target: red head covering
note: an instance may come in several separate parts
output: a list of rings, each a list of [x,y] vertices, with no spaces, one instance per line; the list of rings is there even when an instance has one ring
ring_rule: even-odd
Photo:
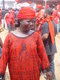
[[[35,18],[36,14],[34,10],[35,9],[33,9],[30,7],[25,7],[23,8],[19,11],[17,16],[19,20],[20,19],[31,19]]]
[[[15,0],[16,2],[20,2],[20,0]]]
[[[39,9],[42,9],[43,7],[43,5],[37,5],[38,10]]]
[[[46,8],[49,8],[49,5],[46,5]]]

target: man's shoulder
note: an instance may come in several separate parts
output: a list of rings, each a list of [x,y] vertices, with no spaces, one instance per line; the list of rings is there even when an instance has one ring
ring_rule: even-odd
[[[48,26],[48,22],[44,22],[43,26]]]

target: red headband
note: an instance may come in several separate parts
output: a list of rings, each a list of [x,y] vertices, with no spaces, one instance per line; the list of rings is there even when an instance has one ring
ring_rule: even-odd
[[[35,18],[36,14],[34,10],[35,9],[33,9],[30,7],[25,7],[21,9],[18,13],[17,18],[20,19],[31,19]]]

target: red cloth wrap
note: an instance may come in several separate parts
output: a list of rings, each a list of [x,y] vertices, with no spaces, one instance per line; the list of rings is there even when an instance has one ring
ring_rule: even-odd
[[[25,7],[23,8],[19,11],[17,16],[19,20],[20,19],[31,19],[35,18],[36,14],[34,10],[35,9],[33,9],[30,7]]]

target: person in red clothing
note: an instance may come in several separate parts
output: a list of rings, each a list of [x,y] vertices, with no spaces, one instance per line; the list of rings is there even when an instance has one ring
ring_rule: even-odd
[[[11,22],[11,29],[14,30],[14,26],[15,18],[15,13],[14,9],[12,9],[9,11]]]
[[[6,13],[4,18],[6,22],[8,30],[9,30],[10,33],[11,29],[11,17],[9,16],[11,16],[9,12],[7,13]]]
[[[45,21],[45,15],[46,17],[45,10],[46,9],[41,9],[38,14],[37,16],[36,23],[36,30],[39,31],[40,35],[41,34],[41,30],[42,26]]]
[[[41,65],[41,69],[44,70],[46,69],[46,71],[49,67],[49,63],[46,53],[41,37],[38,32],[32,30],[30,29],[34,26],[35,22],[34,24],[35,21],[34,20],[36,15],[34,10],[33,9],[29,7],[24,7],[26,8],[22,8],[18,13],[17,18],[18,16],[18,21],[15,22],[15,24],[16,30],[15,30],[10,33],[9,32],[6,38],[3,46],[1,58],[0,63],[0,74],[1,76],[5,74],[5,72],[7,64],[8,62],[8,64],[10,75],[11,80],[39,80],[40,74],[40,67]]]
[[[52,15],[55,22],[57,25],[59,22],[59,18],[57,10],[53,9],[53,14]]]

